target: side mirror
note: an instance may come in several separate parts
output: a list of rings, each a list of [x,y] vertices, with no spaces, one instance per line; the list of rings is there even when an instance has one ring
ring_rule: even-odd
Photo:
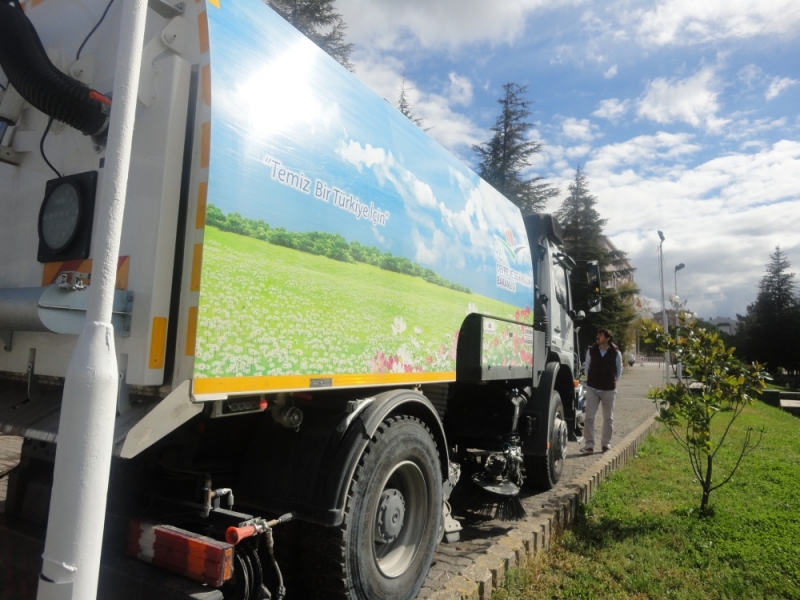
[[[593,313],[598,313],[602,311],[602,298],[598,295],[596,296],[590,296],[588,303],[589,305],[588,312]]]

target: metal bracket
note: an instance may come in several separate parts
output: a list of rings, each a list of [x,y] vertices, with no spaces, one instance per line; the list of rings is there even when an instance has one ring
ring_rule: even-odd
[[[124,370],[120,364],[118,379],[117,406],[117,411],[119,415],[123,415],[131,411],[131,406],[129,400],[129,388],[126,381],[126,373],[127,375],[126,363]],[[122,357],[119,362],[122,363]],[[127,359],[123,362],[127,363]]]
[[[148,7],[161,16],[165,18],[172,18],[184,14],[185,8],[185,2],[178,2],[173,4],[164,0],[148,0]]]
[[[15,166],[19,166],[21,159],[20,154],[11,148],[7,146],[0,146],[0,162],[1,162]]]
[[[3,344],[3,349],[8,352],[10,352],[12,348],[12,344],[13,332],[12,330],[0,330],[0,340]]]
[[[168,50],[178,54],[182,54],[185,38],[185,19],[181,16],[175,16],[161,31],[146,43],[142,53],[142,67],[138,92],[138,100],[145,106],[151,106],[155,100],[156,96],[155,88],[159,69],[153,62],[157,56]]]
[[[39,399],[40,395],[38,376],[35,373],[35,361],[36,349],[32,347],[29,351],[29,358],[27,366],[27,398],[12,406],[12,410],[15,410],[21,406],[31,401],[35,401]]]
[[[27,367],[28,375],[28,383],[27,387],[28,399],[34,401],[39,399],[40,395],[39,382],[38,377],[35,373],[35,363],[36,349],[32,347],[29,352],[29,359]]]
[[[461,523],[452,517],[451,510],[448,502],[446,500],[443,504],[443,515],[444,541],[447,543],[454,543],[460,540],[460,533],[462,529]]]

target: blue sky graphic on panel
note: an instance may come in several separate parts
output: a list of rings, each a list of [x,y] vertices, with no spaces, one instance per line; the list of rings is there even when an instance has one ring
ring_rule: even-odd
[[[258,0],[223,2],[221,10],[209,6],[212,97],[211,154],[208,201],[227,213],[235,212],[292,231],[319,231],[342,234],[345,238],[412,260],[480,294],[523,307],[532,303],[532,273],[524,226],[518,209],[385,101],[374,93]]]

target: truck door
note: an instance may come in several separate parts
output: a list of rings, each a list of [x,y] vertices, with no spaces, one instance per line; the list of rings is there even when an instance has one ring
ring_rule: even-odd
[[[557,258],[553,258],[552,270],[553,292],[554,302],[551,303],[552,327],[552,342],[554,347],[563,352],[571,355],[574,350],[574,328],[572,319],[569,314],[571,307],[571,301],[568,269]]]

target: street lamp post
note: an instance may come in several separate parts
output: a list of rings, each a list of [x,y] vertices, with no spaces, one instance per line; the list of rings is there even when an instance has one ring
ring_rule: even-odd
[[[676,340],[678,336],[679,326],[678,318],[679,298],[677,288],[677,272],[685,267],[685,263],[680,263],[674,266],[674,276],[676,311]],[[677,367],[677,376],[679,380],[682,379],[683,374],[682,369],[682,364],[679,360]]]
[[[682,269],[686,267],[684,263],[680,263],[674,267],[675,287],[675,296],[678,297],[677,284],[677,272]]]
[[[658,233],[660,240],[658,251],[659,251],[659,270],[661,294],[662,306],[662,319],[664,332],[668,334],[668,322],[665,302],[664,289],[663,253],[663,243],[665,239],[663,232],[659,230]],[[669,359],[669,352],[665,352],[665,383],[670,384]]]

